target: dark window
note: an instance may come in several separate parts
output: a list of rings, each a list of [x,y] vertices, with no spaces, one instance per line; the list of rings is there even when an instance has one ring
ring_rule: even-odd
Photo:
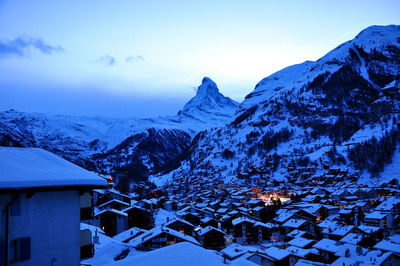
[[[12,194],[11,199],[12,200],[11,207],[10,216],[17,216],[21,215],[21,199],[20,194]]]
[[[31,238],[27,237],[23,238],[22,238],[11,240],[10,243],[9,255],[11,263],[12,262],[16,262],[20,261],[29,260],[31,257]]]

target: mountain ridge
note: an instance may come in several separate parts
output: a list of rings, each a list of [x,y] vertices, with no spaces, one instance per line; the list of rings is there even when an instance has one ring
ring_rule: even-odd
[[[150,177],[153,181],[163,184],[156,179],[168,181],[178,176],[213,175],[226,181],[235,180],[245,172],[256,171],[255,177],[266,176],[268,180],[289,181],[292,175],[288,169],[312,166],[311,176],[319,176],[324,174],[323,165],[345,168],[361,180],[368,180],[370,175],[376,176],[384,175],[385,166],[392,165],[389,158],[398,158],[397,151],[388,147],[397,145],[399,110],[399,88],[393,88],[391,92],[386,87],[399,77],[400,61],[400,26],[391,25],[387,26],[372,26],[361,31],[355,38],[340,45],[316,61],[308,61],[284,68],[261,80],[252,92],[245,97],[231,123],[216,129],[211,129],[200,137],[192,148],[191,158],[182,163],[182,167],[167,175]],[[372,151],[370,159],[360,148],[360,144]],[[362,164],[358,158],[364,158],[368,163]],[[306,182],[297,178],[293,182]],[[224,154],[231,154],[228,159]],[[396,175],[400,176],[399,168]]]

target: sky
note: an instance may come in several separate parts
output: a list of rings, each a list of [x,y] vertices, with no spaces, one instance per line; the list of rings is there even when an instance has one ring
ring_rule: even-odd
[[[193,95],[205,75],[215,81],[223,94],[241,102],[261,79],[287,66],[309,60],[316,60],[340,44],[355,37],[363,29],[372,25],[400,24],[400,0],[373,0],[333,1],[307,0],[302,1],[208,0],[199,1],[175,0],[146,1],[126,0],[0,0],[0,111],[13,108],[20,111],[93,116],[100,115],[112,117],[148,117],[176,114]]]

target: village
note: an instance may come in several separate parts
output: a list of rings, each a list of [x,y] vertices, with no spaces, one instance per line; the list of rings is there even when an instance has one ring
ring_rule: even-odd
[[[248,173],[243,173],[226,184],[218,177],[198,175],[179,179],[157,188],[146,183],[139,183],[132,187],[132,192],[124,193],[118,191],[111,176],[99,176],[44,150],[36,148],[16,148],[0,147],[0,162],[5,166],[0,176],[4,180],[0,187],[0,205],[3,211],[0,232],[2,265],[16,264],[27,265],[56,264],[65,262],[84,265],[161,265],[165,262],[170,265],[178,264],[193,265],[347,265],[400,265],[400,188],[396,178],[379,186],[357,185],[356,177],[341,169],[325,169],[325,173],[317,177],[309,174],[311,169],[290,169],[294,177],[304,175],[300,186],[295,182],[280,182]]]
[[[301,184],[287,182],[283,183],[268,181],[264,178],[254,178],[250,173],[242,174],[227,185],[217,178],[197,176],[179,179],[163,187],[152,191],[145,184],[138,185],[133,189],[141,193],[122,194],[112,187],[112,178],[107,179],[111,187],[105,189],[96,189],[91,191],[93,198],[93,217],[89,217],[80,224],[94,235],[103,235],[125,244],[125,254],[118,254],[121,263],[128,254],[128,250],[148,252],[181,242],[187,242],[206,249],[214,250],[225,262],[241,265],[250,262],[260,265],[400,265],[400,188],[396,179],[377,187],[361,186],[356,183],[357,178],[343,169],[327,169],[322,176],[310,176],[310,169],[290,169],[293,178],[303,176]],[[94,246],[93,253],[86,254],[94,257],[85,261],[89,264],[99,261],[98,253],[105,254],[101,249],[102,243],[95,236],[93,243],[88,244]]]

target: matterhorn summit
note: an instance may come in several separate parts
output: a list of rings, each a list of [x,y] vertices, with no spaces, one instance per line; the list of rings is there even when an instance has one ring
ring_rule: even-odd
[[[215,82],[208,77],[204,77],[201,84],[198,88],[196,95],[189,102],[185,104],[183,108],[178,114],[182,116],[186,116],[206,121],[213,120],[226,120],[234,115],[239,105],[240,104],[226,96],[220,93],[218,88]]]

